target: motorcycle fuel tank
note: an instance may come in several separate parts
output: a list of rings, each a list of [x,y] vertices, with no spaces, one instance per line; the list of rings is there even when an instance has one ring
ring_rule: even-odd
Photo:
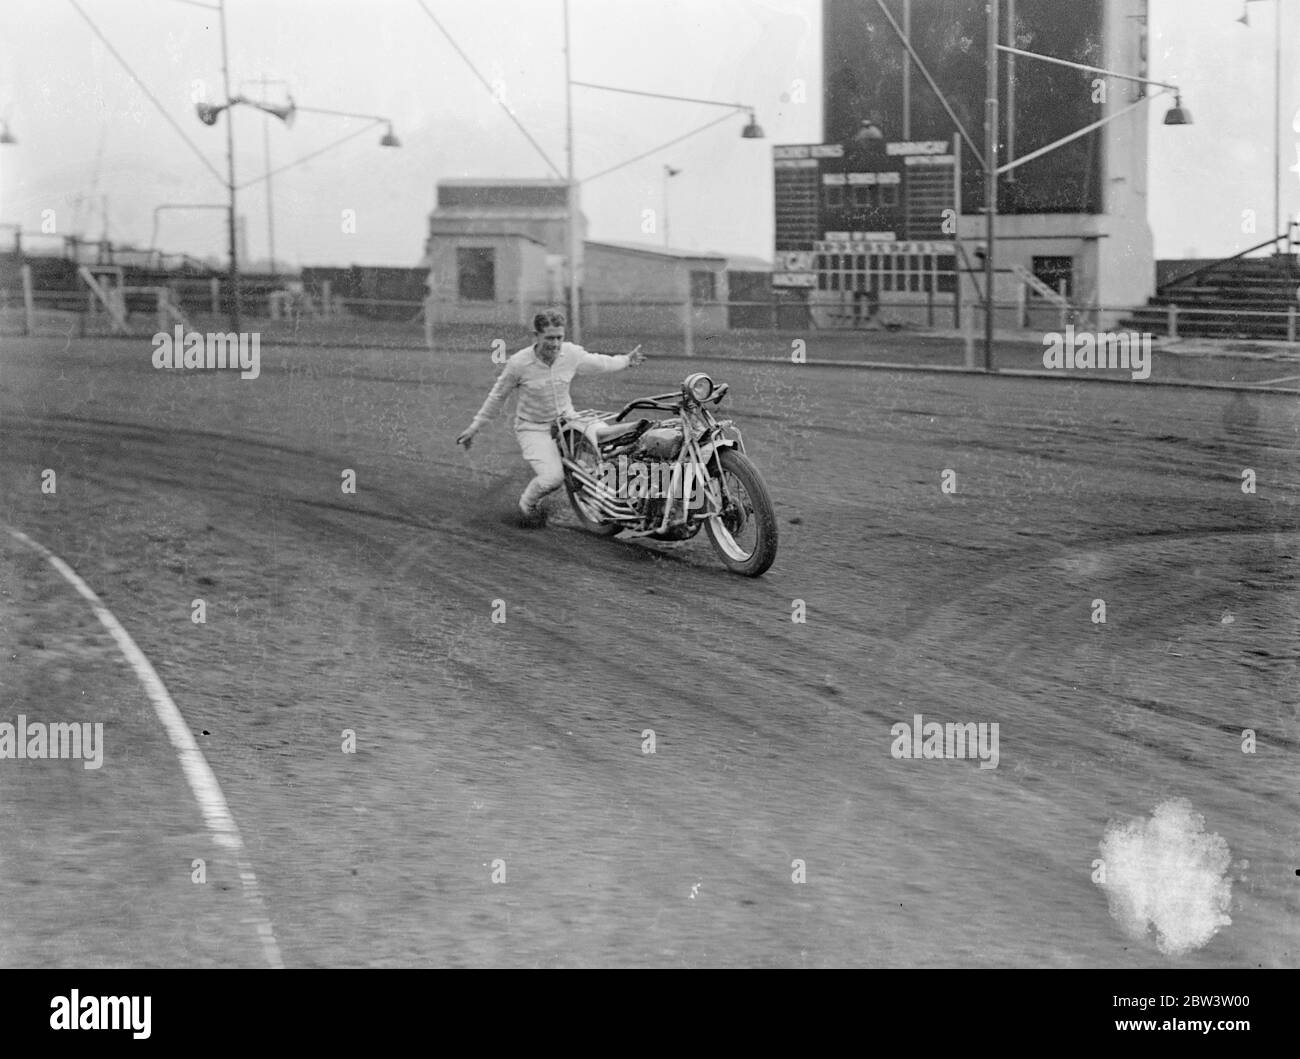
[[[638,441],[636,453],[661,460],[671,460],[677,456],[682,446],[682,435],[680,426],[663,427],[659,426],[646,431]]]

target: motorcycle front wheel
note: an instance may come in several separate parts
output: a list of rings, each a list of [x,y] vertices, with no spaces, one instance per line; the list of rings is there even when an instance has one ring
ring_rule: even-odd
[[[581,486],[575,482],[566,470],[564,484],[572,510],[585,530],[597,536],[608,537],[619,533],[622,527],[609,521],[584,498]],[[574,438],[573,459],[590,477],[599,479],[600,460],[590,441],[584,436],[578,436]]]
[[[712,545],[724,564],[732,571],[750,577],[761,576],[772,564],[776,555],[778,540],[777,521],[769,493],[758,471],[745,455],[727,447],[716,452],[715,463],[723,478],[724,509],[721,515],[707,520],[705,526]]]

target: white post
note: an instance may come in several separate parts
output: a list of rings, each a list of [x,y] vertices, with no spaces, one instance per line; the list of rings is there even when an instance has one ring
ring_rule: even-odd
[[[24,306],[24,335],[31,335],[35,333],[34,295],[31,266],[23,263],[21,270]]]
[[[965,367],[971,370],[975,369],[974,314],[975,309],[973,301],[965,301],[962,306],[962,327],[965,357]]]

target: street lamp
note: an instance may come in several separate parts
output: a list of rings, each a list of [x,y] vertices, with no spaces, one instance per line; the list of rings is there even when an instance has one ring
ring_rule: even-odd
[[[196,103],[196,112],[200,121],[206,125],[215,125],[221,113],[232,109],[238,105],[247,105],[279,118],[289,127],[299,112],[366,120],[373,124],[384,124],[387,130],[378,143],[385,147],[400,147],[400,142],[393,132],[391,120],[382,116],[300,106],[291,99],[284,106],[238,96],[230,96],[225,104]],[[228,184],[230,203],[230,274],[233,287],[232,318],[233,329],[238,332],[241,300],[238,283],[238,263],[235,234],[235,214],[236,188],[264,180],[269,181],[273,173],[297,165],[322,152],[318,151],[275,171],[270,171],[245,185],[236,185],[234,172],[232,123],[228,114]],[[223,78],[226,73],[223,59]]]
[[[765,135],[755,116],[755,108],[751,105],[629,89],[573,80],[571,76],[571,52],[569,28],[569,3],[564,1],[564,43],[566,94],[567,212],[566,220],[568,251],[569,312],[571,336],[576,343],[581,338],[577,267],[576,191],[578,184],[574,171],[573,142],[572,88],[576,86],[596,90],[728,108],[731,113],[685,135],[666,142],[586,178],[590,181],[631,164],[721,122],[737,112],[745,113],[748,119],[740,134],[742,139],[764,139]]]
[[[232,287],[231,318],[232,331],[240,332],[241,300],[236,230],[237,188],[234,169],[233,124],[231,116],[227,114],[227,178],[228,198],[229,281]],[[246,99],[240,96],[230,97],[226,48],[223,0],[222,15],[223,72],[228,99],[225,104],[216,105],[203,102],[196,103],[196,112],[199,119],[205,125],[212,126],[216,124],[222,112],[232,110],[236,105],[245,104],[280,118],[286,125],[291,124],[294,112],[292,103],[287,107],[277,107]]]
[[[1176,94],[1175,99],[1175,104],[1166,114],[1163,120],[1163,124],[1168,125],[1189,125],[1193,123],[1190,114],[1186,109],[1182,107],[1180,96]]]
[[[226,126],[227,157],[229,282],[231,286],[231,323],[233,331],[239,332],[241,311],[236,230],[236,214],[237,206],[234,161],[233,122],[228,113]],[[209,126],[215,125],[222,111],[231,109],[239,100],[231,95],[230,86],[228,52],[228,38],[225,7],[225,0],[217,0],[216,4],[203,3],[199,0],[191,0],[195,5],[217,10],[219,15],[222,61],[222,75],[224,92],[228,102],[218,106],[201,102],[196,104],[196,110],[200,121]]]
[[[998,44],[998,0],[987,2],[987,53],[988,57],[985,171],[985,187],[987,220],[985,270],[985,326],[984,369],[991,372],[993,339],[995,218],[997,211],[997,177],[1087,134],[1145,104],[1146,97],[1002,166],[997,165],[998,88],[997,51],[1160,88],[1160,94],[1171,91],[1175,96],[1175,103],[1164,116],[1165,125],[1192,125],[1190,113],[1183,107],[1179,86]]]
[[[992,371],[992,348],[993,340],[995,219],[997,211],[997,177],[1087,134],[1143,105],[1147,97],[1000,167],[997,163],[998,80],[997,75],[997,52],[1001,52],[1156,87],[1175,94],[1175,103],[1165,114],[1164,125],[1192,125],[1190,113],[1183,107],[1179,88],[1175,85],[997,44],[998,0],[990,0],[987,5],[988,61],[989,65],[987,74],[988,106],[986,121],[985,187],[987,224],[984,367],[986,371]]]
[[[390,147],[401,147],[400,141],[393,132],[391,119],[383,116],[311,107],[295,106],[296,112],[322,115],[369,121],[373,125],[382,124],[386,126],[386,131],[379,141],[379,146]]]
[[[356,114],[297,105],[288,89],[289,82],[281,79],[270,79],[264,75],[253,82],[260,85],[264,93],[271,84],[285,86],[288,102],[282,105],[270,104],[263,100],[254,102],[241,96],[238,101],[253,105],[270,115],[278,117],[290,126],[299,112],[368,120],[373,124],[385,124],[387,128],[379,143],[382,147],[401,147],[400,141],[393,132],[391,121],[385,117]],[[273,191],[272,176],[307,159],[301,159],[277,170],[271,169],[269,134],[269,122],[263,122],[264,157],[267,170],[263,177],[244,183],[244,187],[262,180],[266,181],[268,238],[268,250],[272,274],[276,273]],[[323,152],[318,151],[307,157],[312,158]]]
[[[1189,112],[1183,106],[1178,86],[1057,58],[998,44],[999,0],[986,0],[986,63],[985,150],[980,152],[948,100],[912,45],[907,32],[900,26],[882,0],[876,0],[877,6],[928,83],[961,136],[970,146],[983,171],[985,192],[986,212],[984,370],[992,372],[995,234],[995,220],[997,212],[997,177],[1087,134],[1143,105],[1147,97],[1030,153],[998,167],[998,148],[999,90],[997,54],[1001,52],[1158,87],[1175,95],[1175,105],[1165,114],[1164,123],[1168,125],[1192,124]],[[864,123],[856,138],[874,138]]]
[[[740,135],[742,139],[763,139],[766,135],[756,119],[754,106],[743,103],[737,103],[645,91],[587,82],[570,80],[567,85],[601,91],[726,108],[730,113],[682,136],[677,137],[588,177],[582,182],[588,182],[629,165],[725,120],[736,113],[743,112],[748,116]],[[580,336],[580,327],[576,272],[576,211],[574,190],[578,182],[573,177],[572,150],[572,110],[570,101],[567,119],[569,143],[569,178],[571,190],[569,198],[568,224],[570,235],[570,314],[576,342]],[[567,54],[567,23],[566,19],[566,58]]]

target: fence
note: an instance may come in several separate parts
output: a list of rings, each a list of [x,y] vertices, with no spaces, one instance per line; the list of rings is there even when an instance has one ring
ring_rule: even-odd
[[[958,321],[950,309],[912,300],[883,300],[866,307],[849,299],[818,305],[778,295],[770,299],[704,303],[591,301],[583,306],[581,342],[594,351],[616,353],[641,343],[652,355],[743,357],[787,361],[802,347],[810,361],[846,361],[975,367],[983,365],[984,305],[967,301]],[[544,303],[486,303],[476,319],[447,319],[454,304],[406,299],[346,298],[330,293],[328,282],[314,292],[253,287],[244,295],[245,329],[258,332],[265,343],[429,351],[435,354],[511,352],[528,343],[532,316]],[[148,338],[178,326],[203,333],[229,330],[228,304],[222,280],[197,278],[163,287],[121,287],[106,300],[89,291],[45,290],[33,286],[30,269],[24,269],[25,285],[0,287],[0,335]],[[998,368],[1043,368],[1044,340],[1071,327],[1076,331],[1119,331],[1181,339],[1201,333],[1227,339],[1261,335],[1297,342],[1297,309],[1234,311],[1226,322],[1222,311],[1173,305],[1143,308],[1059,305],[1028,296],[996,304],[994,322],[999,341],[994,361]],[[1228,370],[1207,366],[1207,357],[1237,357],[1228,341],[1223,352],[1161,353],[1159,376],[1192,380],[1209,376],[1258,383],[1290,380],[1276,361],[1296,360],[1298,352],[1278,346],[1275,352],[1249,352]]]

